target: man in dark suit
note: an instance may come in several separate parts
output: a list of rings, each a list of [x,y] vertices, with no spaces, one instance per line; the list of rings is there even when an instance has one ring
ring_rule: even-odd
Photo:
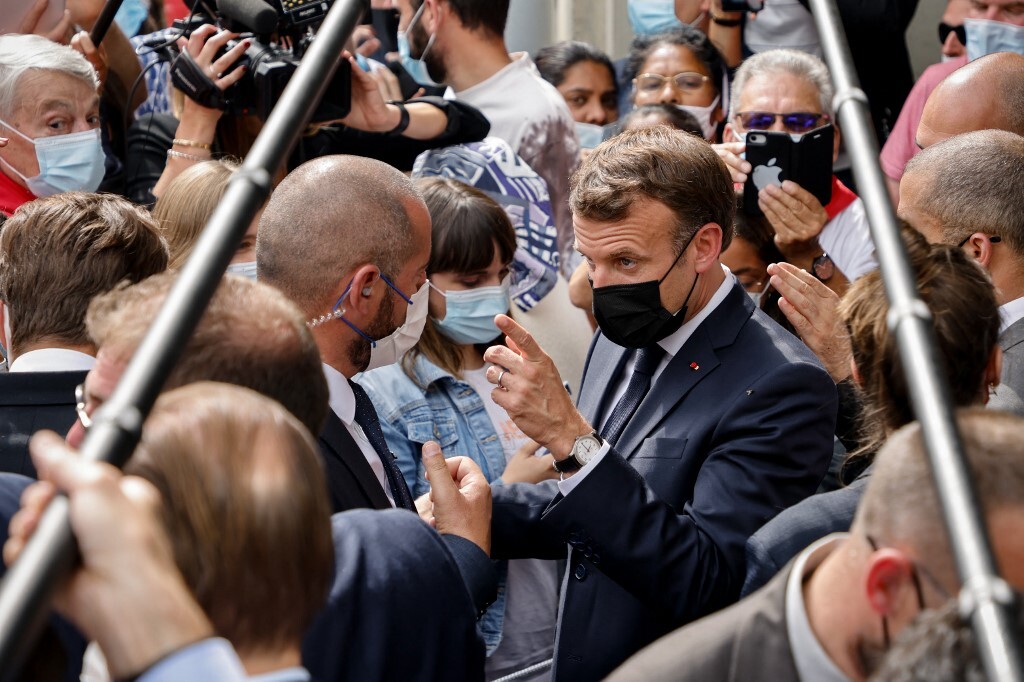
[[[430,252],[431,222],[424,202],[410,180],[392,167],[372,159],[350,156],[324,156],[304,164],[288,175],[275,191],[261,218],[257,241],[258,279],[281,290],[305,313],[319,348],[330,393],[330,412],[319,438],[334,511],[364,507],[380,509],[395,507],[414,509],[409,489],[385,441],[374,409],[363,389],[350,380],[360,372],[394,363],[417,342],[427,315],[426,267]]]
[[[959,586],[937,496],[932,483],[918,425],[914,423],[895,433],[881,451],[850,534],[833,534],[806,549],[765,587],[731,607],[670,634],[635,656],[608,678],[615,681],[638,680],[864,680],[872,674],[897,634],[925,608],[936,608],[958,593]],[[974,409],[960,411],[958,418],[966,454],[1004,579],[1015,589],[1024,586],[1024,438],[1024,421],[1012,415]]]
[[[981,130],[954,136],[925,148],[908,163],[900,184],[899,215],[924,235],[930,242],[957,245],[965,250],[989,273],[996,288],[1002,322],[999,343],[1003,351],[1001,379],[988,403],[989,407],[1024,415],[1024,313],[1024,196],[1020,191],[1024,178],[1024,137],[1004,130]],[[1024,57],[1012,55],[1023,62]]]
[[[28,439],[36,430],[49,429],[65,433],[75,420],[76,389],[94,363],[95,347],[85,330],[85,313],[91,298],[125,280],[135,282],[167,268],[167,251],[156,224],[146,211],[117,196],[86,193],[66,193],[24,204],[0,229],[0,300],[4,308],[2,342],[8,353],[9,372],[0,373],[0,470],[35,476],[27,449]]]
[[[594,312],[601,328],[592,345],[577,410],[563,389],[549,359],[526,332],[506,317],[497,318],[512,343],[487,350],[494,398],[529,436],[549,449],[565,479],[557,483],[495,487],[494,546],[498,557],[563,557],[566,543],[572,548],[563,588],[555,661],[556,679],[600,679],[632,653],[673,628],[727,605],[738,597],[743,575],[743,547],[748,536],[776,513],[812,493],[822,479],[831,456],[837,397],[834,385],[806,347],[759,312],[718,258],[730,239],[735,207],[733,190],[724,164],[703,140],[660,128],[625,133],[599,146],[574,176],[572,197],[577,247],[588,261],[594,290]]]

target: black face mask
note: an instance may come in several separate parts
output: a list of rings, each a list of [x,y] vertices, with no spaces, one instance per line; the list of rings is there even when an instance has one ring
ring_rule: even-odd
[[[593,312],[603,334],[614,343],[623,347],[636,349],[646,347],[663,339],[678,330],[685,320],[688,302],[697,282],[696,277],[681,309],[675,314],[671,313],[662,306],[659,285],[674,268],[696,235],[696,231],[662,278],[640,283],[605,286],[593,289]]]

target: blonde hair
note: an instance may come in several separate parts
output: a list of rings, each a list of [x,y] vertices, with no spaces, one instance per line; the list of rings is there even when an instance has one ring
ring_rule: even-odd
[[[172,181],[154,206],[153,214],[168,245],[170,255],[169,268],[175,270],[183,265],[214,209],[225,193],[230,178],[238,167],[238,163],[228,158],[197,163],[185,170]]]

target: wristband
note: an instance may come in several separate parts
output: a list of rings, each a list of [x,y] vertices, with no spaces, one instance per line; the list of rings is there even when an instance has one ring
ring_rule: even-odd
[[[742,23],[742,18],[734,19],[729,19],[711,14],[711,21],[716,24],[721,26],[728,27],[739,27]]]
[[[396,127],[386,133],[389,136],[398,137],[408,128],[410,121],[410,115],[404,103],[399,101],[393,101],[388,103],[397,107],[400,113],[400,120]]]
[[[180,146],[191,147],[207,150],[211,150],[211,143],[204,143],[192,140],[176,138],[172,140],[172,144]]]

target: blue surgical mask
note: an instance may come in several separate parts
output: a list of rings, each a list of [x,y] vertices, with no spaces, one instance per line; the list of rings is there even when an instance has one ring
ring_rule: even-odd
[[[130,38],[136,36],[139,32],[145,19],[149,16],[149,3],[145,0],[124,0],[120,7],[116,13],[114,19],[121,30]]]
[[[605,132],[605,127],[599,125],[582,122],[576,122],[575,127],[579,143],[580,149],[593,149],[603,141]]]
[[[233,274],[247,278],[253,281],[257,281],[257,266],[255,261],[249,261],[229,264],[226,271],[229,274]]]
[[[435,289],[446,298],[446,312],[443,320],[434,319],[434,324],[443,335],[457,344],[481,344],[491,342],[501,334],[494,322],[494,317],[499,314],[507,314],[509,310],[509,284],[507,279],[501,285],[475,288],[470,290],[445,292]]]
[[[1010,52],[1024,55],[1024,27],[997,21],[974,19],[964,19],[967,41],[966,46],[968,61],[973,61],[981,57],[998,52]]]
[[[627,5],[628,15],[634,34],[639,36],[652,35],[674,30],[683,26],[682,22],[675,16],[674,0],[630,0]]]
[[[403,67],[417,83],[424,85],[437,85],[429,76],[425,63],[420,59],[413,59],[410,55],[410,47],[407,31],[397,31],[397,37],[398,51],[401,57],[401,63]]]
[[[93,192],[99,187],[105,172],[104,163],[105,159],[100,140],[100,129],[94,129],[77,133],[31,139],[1,119],[0,124],[34,145],[40,174],[30,178],[25,176],[7,162],[0,159],[4,165],[25,182],[29,190],[37,197],[41,198],[68,191],[80,191]]]

